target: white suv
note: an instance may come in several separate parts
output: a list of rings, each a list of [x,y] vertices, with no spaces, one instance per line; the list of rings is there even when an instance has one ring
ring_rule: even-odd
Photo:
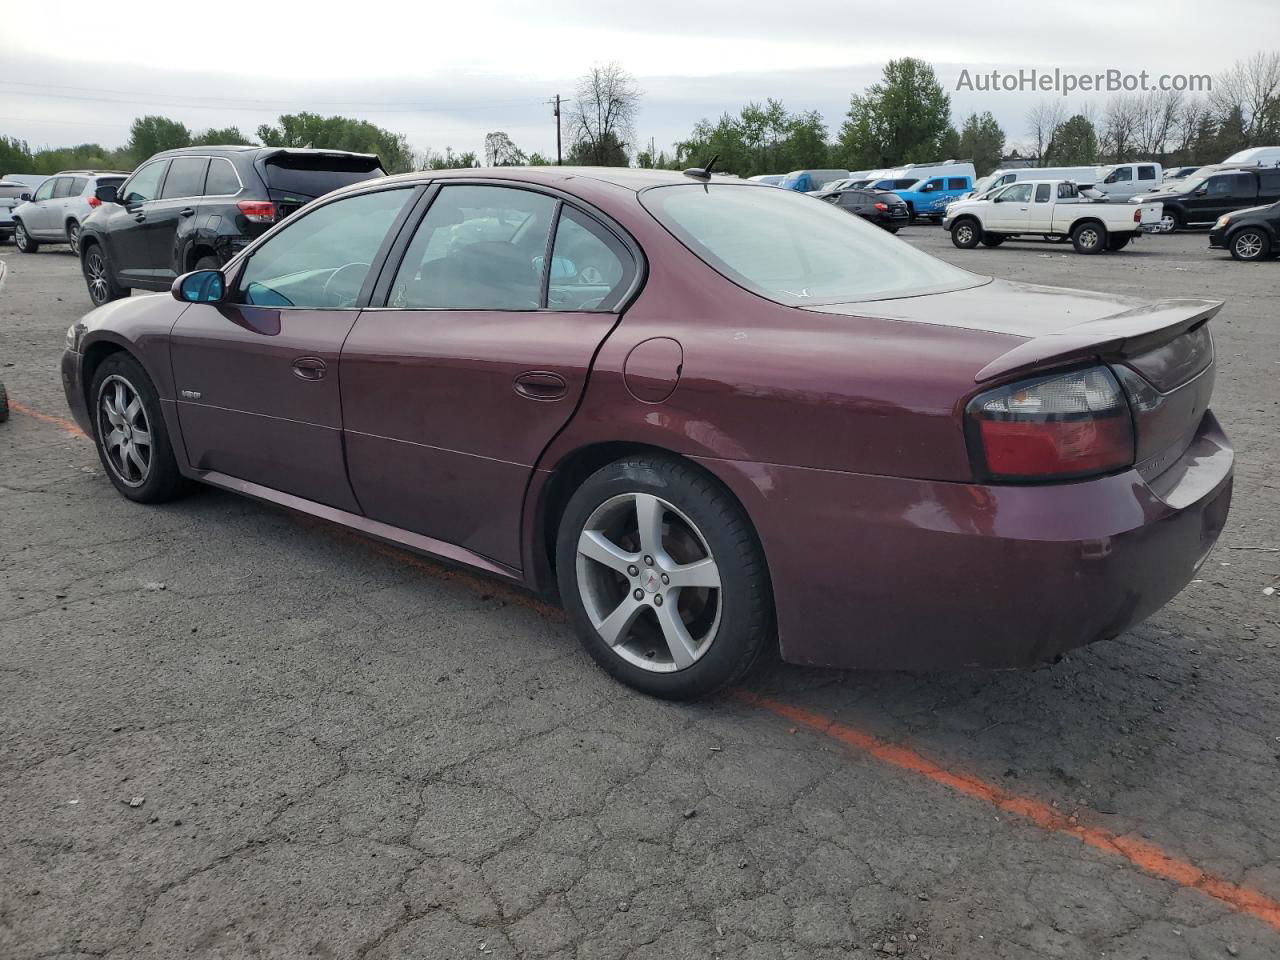
[[[113,171],[70,170],[54,174],[40,184],[33,195],[24,195],[26,201],[12,210],[15,243],[22,253],[35,253],[42,243],[68,243],[75,254],[79,255],[79,241],[82,222],[100,203],[95,194],[97,187],[103,185],[120,185],[128,176],[127,172]]]

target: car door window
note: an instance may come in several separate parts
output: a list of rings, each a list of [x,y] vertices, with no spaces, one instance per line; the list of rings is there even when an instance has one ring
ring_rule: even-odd
[[[166,160],[148,164],[135,173],[125,186],[123,200],[126,205],[130,206],[139,204],[157,198],[161,181],[168,164]]]
[[[60,177],[56,180],[52,196],[54,199],[65,198],[71,195],[70,193],[72,182],[72,178],[66,177]]]
[[[73,197],[77,197],[84,193],[86,187],[89,181],[87,177],[78,177],[72,179],[68,195]]]
[[[547,195],[513,188],[475,185],[450,185],[442,188],[416,231],[392,285],[389,305],[402,309],[423,308],[482,310],[535,310],[541,306],[546,243],[557,202]]]
[[[949,178],[947,182],[949,190],[964,190],[968,188],[967,178]]]
[[[1036,185],[1035,200],[1036,203],[1045,203],[1049,202],[1051,198],[1052,188],[1051,184],[1045,183]]]
[[[1121,167],[1114,170],[1112,174],[1106,179],[1106,183],[1112,183],[1129,182],[1133,180],[1133,169],[1129,167]]]
[[[47,200],[51,198],[57,181],[52,177],[42,183],[33,196],[33,202],[37,202]]]
[[[210,160],[206,182],[203,191],[204,196],[228,196],[237,194],[241,189],[241,184],[231,161],[221,157],[215,157]]]
[[[324,309],[344,309],[354,307],[384,238],[411,193],[411,187],[351,196],[325,205],[304,216],[293,219],[253,253],[239,279],[238,302],[260,306]]]
[[[1233,197],[1237,199],[1253,200],[1256,197],[1258,192],[1255,179],[1252,175],[1241,175],[1234,178],[1233,191]]]
[[[1154,181],[1156,177],[1154,166],[1144,165],[1138,167],[1138,180],[1149,180]]]
[[[1231,176],[1212,177],[1208,182],[1207,196],[1211,197],[1225,197],[1231,195],[1233,188],[1233,181],[1238,178]]]
[[[195,198],[201,195],[205,180],[206,170],[209,162],[207,158],[199,157],[179,157],[172,161],[161,192],[161,199]]]
[[[1002,196],[1003,201],[1025,203],[1031,201],[1032,191],[1032,184],[1015,184],[1008,189]]]
[[[612,234],[591,218],[565,205],[557,223],[548,287],[547,308],[559,310],[608,310],[616,306],[630,284],[632,259],[626,249]]]

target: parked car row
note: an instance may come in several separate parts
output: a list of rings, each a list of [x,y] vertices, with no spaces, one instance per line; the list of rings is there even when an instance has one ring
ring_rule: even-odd
[[[20,203],[11,210],[12,231],[16,245],[22,253],[35,253],[42,242],[70,244],[73,252],[78,253],[83,223],[100,204],[96,195],[97,187],[122,183],[128,174],[120,171],[71,170],[48,177],[31,194],[24,189],[19,195]]]

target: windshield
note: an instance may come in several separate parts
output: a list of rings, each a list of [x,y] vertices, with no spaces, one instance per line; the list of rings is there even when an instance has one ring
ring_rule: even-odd
[[[965,272],[890,236],[880,229],[827,203],[791,193],[742,186],[684,184],[651,188],[640,194],[643,205],[694,254],[731,281],[763,297],[790,306],[810,306],[831,303],[888,299],[954,290],[987,282],[984,278]]]
[[[983,193],[987,190],[994,179],[990,174],[977,180],[974,184],[972,190],[975,195]]]

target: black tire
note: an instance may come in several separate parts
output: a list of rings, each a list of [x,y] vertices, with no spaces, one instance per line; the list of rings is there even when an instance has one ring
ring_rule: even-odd
[[[981,239],[981,241],[985,246],[992,247],[997,247],[1004,243],[1006,238],[1005,236],[993,234],[984,234]]]
[[[0,383],[0,423],[6,422],[9,418],[9,406],[7,393],[6,389],[2,383]]]
[[[217,257],[210,255],[206,255],[197,259],[193,267],[195,271],[206,270],[220,270],[222,267],[222,263]]]
[[[15,221],[14,228],[14,237],[15,243],[19,251],[25,254],[33,254],[39,251],[40,244],[32,238],[27,232],[25,227],[21,221]]]
[[[892,234],[898,233],[900,228],[897,226],[887,226],[883,228],[888,232]]]
[[[951,229],[951,236],[953,244],[958,248],[969,249],[976,247],[982,238],[983,232],[978,222],[971,217],[964,217],[953,223]]]
[[[1108,251],[1115,252],[1124,249],[1134,239],[1133,234],[1122,234],[1110,235],[1107,240],[1106,248]]]
[[[105,250],[98,242],[90,241],[85,243],[81,258],[82,272],[91,301],[97,306],[129,296],[132,289],[120,285],[115,276]]]
[[[771,585],[762,551],[750,521],[731,494],[716,480],[686,461],[659,456],[640,456],[611,463],[590,476],[571,497],[560,520],[556,549],[558,581],[563,604],[584,646],[596,662],[615,679],[650,696],[676,700],[707,696],[743,678],[774,639]],[[674,509],[661,511],[663,552],[680,545],[679,535],[714,560],[719,588],[705,590],[694,587],[688,597],[701,608],[683,608],[683,591],[656,584],[654,573],[666,569],[661,558],[646,567],[645,545],[633,526],[626,528],[627,515],[638,521],[638,507],[629,498],[657,497]],[[589,520],[617,504],[623,519],[614,536],[629,546],[614,545],[618,550],[635,551],[635,566],[615,569],[583,558],[580,572],[578,546]],[[587,608],[583,589],[606,599],[598,608],[620,610],[624,603],[639,611],[616,648],[604,641]],[[658,624],[664,596],[670,598],[665,613],[678,612],[689,636],[699,631],[698,651],[690,664],[679,668]],[[665,673],[636,664],[650,662],[668,667]],[[605,597],[599,591],[611,591],[616,600]]]
[[[1182,215],[1176,208],[1165,207],[1162,211],[1161,221],[1165,228],[1164,232],[1173,232],[1183,228],[1185,225]]]
[[[1104,226],[1096,221],[1086,221],[1075,226],[1071,233],[1072,243],[1077,253],[1089,255],[1098,253],[1107,248],[1108,235]]]
[[[163,418],[158,394],[151,380],[139,362],[128,353],[118,352],[107,357],[95,371],[89,393],[89,406],[95,444],[105,472],[118,491],[128,499],[141,503],[153,504],[168,501],[180,494],[184,485]],[[128,442],[146,463],[145,470],[138,468],[138,463],[127,455],[125,446],[113,446],[114,454],[108,451],[109,437],[119,432],[111,423],[111,415],[103,404],[105,395],[116,397],[121,382],[125,389],[123,396],[130,399],[124,410]],[[149,435],[150,443],[133,442],[143,429]],[[133,408],[132,397],[139,401],[141,408],[139,412],[128,412]],[[117,461],[126,463],[124,469],[117,465]],[[139,452],[138,447],[149,448]]]
[[[1271,254],[1271,243],[1269,235],[1262,229],[1257,227],[1245,227],[1239,229],[1230,235],[1227,242],[1229,251],[1234,259],[1244,262],[1253,262],[1268,258]]]
[[[80,252],[81,229],[80,224],[76,221],[70,219],[65,226],[67,241],[72,253],[78,256]]]

